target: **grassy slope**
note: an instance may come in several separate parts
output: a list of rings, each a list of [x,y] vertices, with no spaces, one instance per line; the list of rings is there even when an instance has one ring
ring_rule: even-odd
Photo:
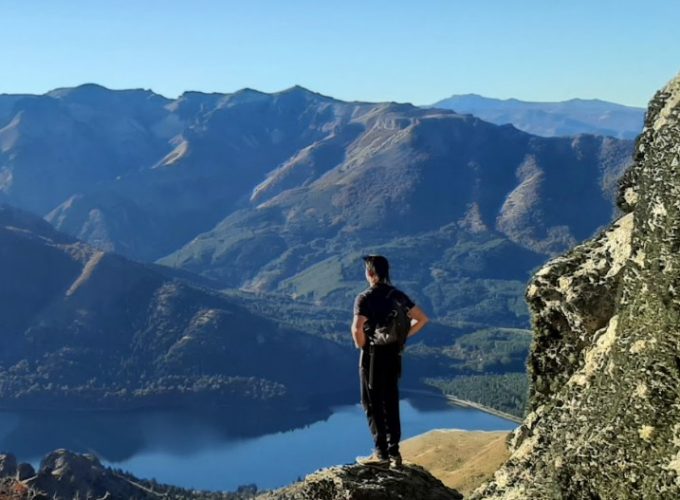
[[[465,495],[470,494],[473,490],[492,477],[494,473],[509,456],[506,441],[508,433],[504,432],[487,432],[477,431],[471,432],[455,430],[435,430],[402,442],[402,453],[405,460],[422,466],[439,479],[447,486],[455,489]]]

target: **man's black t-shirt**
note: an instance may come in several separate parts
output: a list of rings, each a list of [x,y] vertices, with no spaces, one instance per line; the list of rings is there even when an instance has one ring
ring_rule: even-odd
[[[408,310],[415,306],[414,302],[403,292],[389,285],[383,283],[380,283],[367,289],[356,297],[354,305],[354,314],[363,316],[367,318],[364,329],[369,337],[376,327],[386,320],[393,306],[393,301],[398,301]],[[388,295],[393,289],[394,291],[388,299]]]
[[[369,340],[376,327],[386,320],[393,307],[393,300],[399,300],[407,310],[412,308],[416,305],[404,292],[384,283],[380,283],[360,293],[354,302],[354,314],[367,317],[364,325],[364,332]],[[373,356],[368,356],[370,342],[366,342],[359,358],[359,366],[368,373],[369,371],[374,373],[378,386],[382,386],[390,380],[395,383],[401,372],[401,346],[395,344],[377,347]],[[394,291],[389,298],[387,296],[393,289]]]

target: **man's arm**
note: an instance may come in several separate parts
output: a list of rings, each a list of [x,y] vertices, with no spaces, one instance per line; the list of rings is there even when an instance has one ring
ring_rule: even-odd
[[[356,347],[361,348],[365,345],[366,341],[366,336],[363,329],[364,325],[367,320],[366,316],[354,314],[351,329],[353,339]]]
[[[417,333],[429,322],[429,318],[427,316],[417,305],[408,310],[408,315],[411,319],[411,327],[408,333],[407,338],[411,337]]]

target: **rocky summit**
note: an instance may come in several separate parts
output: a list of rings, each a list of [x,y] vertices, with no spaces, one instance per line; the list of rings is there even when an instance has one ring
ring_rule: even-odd
[[[397,469],[390,469],[386,467],[355,465],[325,469],[308,476],[302,481],[281,489],[258,496],[257,500],[338,500],[343,499],[366,500],[456,500],[464,498],[460,493],[447,487],[421,467],[410,464]]]
[[[621,180],[618,205],[624,214],[600,235],[548,263],[534,277],[526,293],[533,315],[535,336],[529,360],[531,384],[529,415],[515,433],[512,444],[513,454],[491,482],[476,490],[472,498],[487,499],[567,498],[572,499],[680,499],[680,296],[680,91],[680,75],[654,96],[647,113],[644,129],[636,144],[635,162]]]

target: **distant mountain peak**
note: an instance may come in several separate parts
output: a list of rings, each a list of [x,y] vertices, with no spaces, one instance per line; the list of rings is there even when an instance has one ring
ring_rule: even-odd
[[[144,98],[155,98],[169,101],[171,100],[157,93],[150,89],[139,88],[127,89],[112,89],[96,83],[86,83],[73,87],[65,87],[55,89],[46,93],[47,96],[58,99],[75,99],[81,101],[87,101],[101,99],[106,99],[112,96],[140,96]]]
[[[245,88],[239,90],[231,95],[246,94],[267,95],[269,95],[268,94],[260,90],[249,87],[245,87]]]
[[[448,101],[476,101],[488,103],[515,103],[527,105],[563,105],[569,103],[590,103],[605,104],[609,106],[619,107],[638,110],[645,110],[643,108],[639,108],[597,98],[588,98],[576,97],[559,101],[554,100],[538,101],[531,101],[520,99],[513,97],[506,98],[490,97],[475,93],[468,93],[464,94],[454,94],[432,105],[436,106],[440,103]]]
[[[293,86],[278,92],[273,93],[272,95],[277,96],[289,96],[293,95],[333,101],[339,101],[331,96],[327,96],[317,92],[312,91],[300,85],[297,84]]]
[[[305,93],[316,94],[316,93],[298,84],[297,84],[278,92],[279,94],[290,93]]]
[[[231,100],[256,99],[260,99],[270,97],[271,94],[266,93],[262,91],[248,87],[246,87],[226,96]]]
[[[88,82],[72,87],[59,87],[48,93],[67,91],[69,92],[92,91],[96,91],[101,92],[103,91],[108,92],[112,90],[98,83]]]
[[[179,99],[197,96],[204,97],[227,96],[231,94],[227,94],[218,92],[208,92],[193,90],[187,90],[182,93],[178,98]]]
[[[622,139],[633,139],[641,132],[644,109],[627,106],[598,99],[575,98],[559,102],[539,102],[523,101],[515,98],[505,99],[490,98],[475,94],[466,94],[452,96],[436,103],[432,107],[450,109],[460,113],[468,113],[495,124],[500,125],[510,123],[520,130],[543,137],[564,136],[573,136],[584,133],[589,134],[610,136]]]
[[[55,98],[62,98],[74,96],[91,96],[108,94],[114,91],[99,84],[93,83],[87,83],[72,87],[60,87],[46,93],[46,95]]]

